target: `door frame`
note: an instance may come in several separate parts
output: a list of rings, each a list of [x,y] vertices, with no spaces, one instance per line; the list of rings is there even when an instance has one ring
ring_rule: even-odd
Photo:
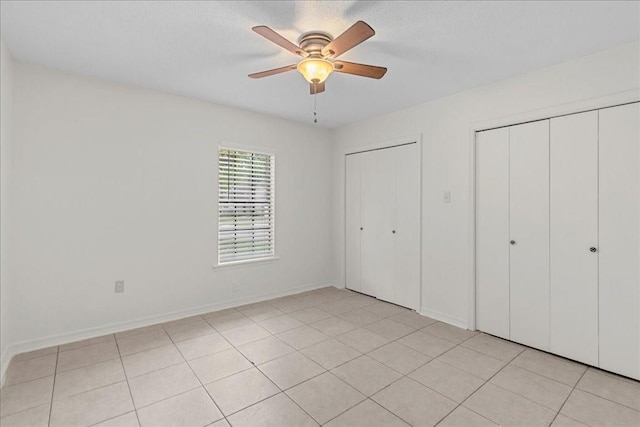
[[[422,246],[423,213],[424,209],[423,204],[422,184],[423,176],[423,154],[422,133],[409,135],[382,141],[370,144],[351,147],[344,151],[342,159],[343,165],[344,186],[342,190],[343,192],[343,205],[345,208],[343,212],[343,235],[345,236],[344,243],[344,271],[343,282],[346,290],[347,289],[346,280],[346,188],[346,160],[347,156],[366,152],[387,149],[410,144],[417,144],[420,159],[419,166],[419,189],[420,195],[419,228],[420,242],[419,249],[420,253],[419,278],[419,287],[418,291],[419,299],[417,306],[416,312],[421,313],[423,304],[422,303],[423,294],[422,287],[422,253],[423,255]]]
[[[476,136],[477,132],[515,125],[594,110],[628,104],[640,101],[640,93],[636,90],[630,90],[609,95],[567,104],[557,105],[512,115],[498,117],[493,119],[474,122],[470,124],[468,133],[469,155],[469,175],[468,192],[470,201],[468,217],[469,231],[469,284],[467,329],[476,331],[476,194]]]

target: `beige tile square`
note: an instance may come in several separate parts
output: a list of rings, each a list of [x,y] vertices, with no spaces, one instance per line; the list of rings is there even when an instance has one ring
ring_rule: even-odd
[[[324,426],[328,427],[408,427],[406,423],[376,403],[368,399],[333,419]]]
[[[402,375],[396,371],[366,356],[361,356],[330,371],[338,377],[355,388],[366,396],[370,396],[392,383],[401,377]]]
[[[186,360],[191,360],[231,348],[231,344],[217,332],[215,333],[178,342],[176,344],[177,347]]]
[[[301,353],[308,357],[326,369],[331,369],[360,356],[361,353],[346,345],[334,339],[330,339],[313,345],[302,350]]]
[[[106,341],[104,342],[59,353],[58,357],[57,368],[58,373],[85,366],[112,359],[119,357],[118,349],[114,341]]]
[[[240,353],[236,350],[232,348],[225,350],[197,359],[188,362],[197,376],[203,384],[207,384],[217,380],[234,374],[241,371],[251,368],[252,364]]]
[[[344,299],[340,298],[335,298],[319,306],[323,310],[334,315],[338,315],[354,310],[354,308],[349,301],[345,301]]]
[[[58,353],[58,346],[50,347],[32,351],[18,354],[14,356],[11,360],[12,362],[16,362],[34,359],[49,355]]]
[[[53,375],[55,371],[57,358],[57,354],[50,354],[38,358],[21,361],[16,361],[12,360],[5,374],[4,386],[6,386],[44,377]]]
[[[47,404],[51,401],[53,388],[53,381],[54,377],[50,376],[10,386],[5,386],[0,389],[0,417],[43,405]]]
[[[232,345],[237,346],[258,340],[259,339],[267,337],[271,335],[269,332],[257,324],[242,326],[238,328],[230,329],[220,332]]]
[[[59,351],[61,352],[75,349],[91,345],[108,341],[114,341],[115,339],[114,334],[109,334],[107,335],[101,336],[73,342],[65,344],[59,346]]]
[[[296,350],[278,338],[273,336],[270,336],[265,338],[249,343],[238,346],[237,349],[247,358],[256,365],[258,365],[293,352]]]
[[[421,331],[417,331],[400,339],[398,342],[431,357],[437,357],[454,347],[454,343],[442,339]]]
[[[257,369],[253,368],[212,383],[206,386],[208,392],[226,416],[230,415],[251,405],[279,393],[280,389],[275,385],[264,375]]]
[[[184,362],[185,360],[173,344],[166,346],[129,355],[122,358],[122,363],[124,367],[127,377],[131,378]]]
[[[361,327],[378,321],[383,319],[384,317],[366,310],[364,309],[359,309],[354,311],[350,311],[339,315],[339,317],[349,322]]]
[[[367,354],[368,356],[405,375],[419,367],[430,361],[431,357],[396,342],[391,342],[391,343],[376,349]]]
[[[51,412],[50,426],[54,427],[57,426],[65,427],[96,424],[97,423],[133,410],[134,408],[127,384],[125,381],[97,389],[74,396],[61,399],[53,402]]]
[[[135,411],[133,411],[128,413],[115,417],[94,425],[94,427],[139,427],[138,418]]]
[[[218,317],[233,313],[237,313],[239,312],[235,309],[237,308],[229,307],[231,308],[222,309],[214,311],[201,315],[201,317],[205,319]]]
[[[287,396],[283,393],[279,394],[247,408],[230,416],[228,421],[235,427],[307,427],[318,426],[318,424]]]
[[[319,423],[323,424],[345,411],[351,408],[366,398],[363,395],[353,388],[341,381],[329,372],[323,374],[292,388],[286,392],[289,396]]]
[[[122,356],[128,355],[173,344],[169,337],[163,329],[160,329],[117,339],[119,351]]]
[[[50,404],[44,404],[44,405],[0,418],[0,426],[5,427],[48,427],[50,408]]]
[[[501,425],[525,426],[548,426],[552,421],[556,413],[527,399],[496,386],[490,383],[486,383],[483,387],[466,400],[463,405],[469,409]]]
[[[586,366],[569,360],[540,351],[531,349],[527,349],[511,362],[514,365],[554,380],[571,386],[575,385],[586,370]]]
[[[576,388],[631,408],[640,411],[640,382],[633,382],[629,381],[625,378],[615,376],[611,374],[607,374],[599,370],[590,367],[578,383]]]
[[[54,394],[53,393],[54,400],[57,400],[123,381],[126,379],[120,359],[113,359],[108,361],[99,363],[58,374],[55,379]]]
[[[265,301],[260,301],[252,303],[246,304],[245,304],[241,306],[235,307],[236,310],[243,313],[257,308],[266,308],[270,309],[274,306],[272,306]]]
[[[275,317],[281,316],[285,314],[285,313],[274,307],[270,305],[266,304],[251,309],[245,310],[242,314],[251,319],[251,320],[255,322],[259,322]]]
[[[220,420],[208,425],[207,427],[231,427],[229,423],[225,420],[227,419],[224,419]]]
[[[258,324],[271,333],[275,334],[279,333],[302,326],[303,326],[303,323],[287,315],[284,315],[275,317],[259,322],[261,323]]]
[[[277,335],[278,339],[279,338],[291,346],[299,350],[330,338],[330,337],[315,329],[309,326],[302,326],[302,327],[290,330]]]
[[[523,369],[510,365],[503,369],[491,379],[491,383],[501,387],[557,412],[561,407],[571,392],[572,388],[564,384],[552,380]]]
[[[461,403],[481,386],[483,385],[485,381],[470,374],[445,364],[437,360],[433,360],[410,374],[409,377],[455,401]]]
[[[163,328],[176,326],[179,325],[184,325],[197,322],[203,320],[203,318],[199,315],[195,315],[187,317],[186,317],[162,323],[161,325]]]
[[[316,322],[320,320],[326,319],[332,316],[332,315],[318,308],[314,307],[309,307],[304,309],[290,313],[290,316],[305,324]]]
[[[637,427],[640,423],[640,412],[627,407],[591,394],[575,388],[560,412],[564,415],[588,425],[593,426],[630,426]]]
[[[219,332],[240,327],[254,324],[254,322],[243,314],[239,312],[234,312],[227,314],[223,315],[214,317],[207,317],[206,321]]]
[[[277,308],[285,313],[289,313],[293,312],[309,307],[309,304],[304,301],[299,299],[294,296],[289,296],[276,299],[269,301],[269,304]]]
[[[365,328],[377,334],[385,337],[391,340],[396,340],[404,336],[411,334],[416,329],[402,324],[389,319],[383,319],[379,321],[365,326]]]
[[[396,305],[384,302],[377,302],[373,304],[364,307],[364,309],[380,316],[384,317],[388,317],[396,314],[408,312],[411,310]]]
[[[201,387],[159,402],[137,410],[141,426],[157,427],[168,426],[203,426],[224,418],[205,390]]]
[[[498,425],[476,413],[468,409],[463,406],[459,406],[441,422],[438,425],[438,427],[497,427]]]
[[[440,322],[436,322],[422,329],[422,331],[446,340],[457,344],[461,343],[472,337],[478,332],[470,331],[447,324]]]
[[[481,378],[487,380],[499,371],[505,364],[507,363],[467,348],[458,346],[441,355],[438,359],[443,362]]]
[[[334,336],[341,335],[356,328],[357,326],[351,323],[337,317],[332,317],[310,324],[312,327],[319,330],[325,334],[330,336]]]
[[[411,379],[405,377],[374,395],[372,399],[413,426],[432,426],[436,424],[457,406],[455,402],[443,396]]]
[[[152,325],[136,328],[119,332],[115,334],[116,340],[146,333],[159,331],[164,329],[160,323]]]
[[[165,326],[164,329],[174,342],[182,341],[187,339],[205,336],[216,332],[206,321],[200,318],[198,318],[193,321],[188,323],[182,323]]]
[[[156,402],[192,389],[199,387],[200,383],[187,364],[183,363],[146,374],[135,378],[129,379],[129,385],[135,406],[138,409],[149,405]]]
[[[296,352],[265,363],[259,366],[259,369],[266,375],[279,387],[283,390],[287,389],[320,374],[326,370],[300,353]]]
[[[478,334],[462,343],[461,345],[500,360],[510,362],[526,348],[521,345],[485,334]]]
[[[337,337],[338,340],[363,353],[366,353],[384,345],[390,342],[391,340],[366,329],[360,328],[359,329],[355,329]]]
[[[389,319],[397,322],[411,327],[415,329],[420,329],[437,322],[436,320],[426,316],[423,316],[415,312],[411,311],[406,311],[390,316]]]
[[[571,418],[565,416],[561,414],[557,414],[556,418],[555,419],[551,425],[553,427],[588,427],[587,425],[580,422]]]

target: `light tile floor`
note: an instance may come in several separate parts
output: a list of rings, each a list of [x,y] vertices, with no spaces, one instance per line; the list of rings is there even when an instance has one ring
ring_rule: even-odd
[[[504,425],[527,426],[640,425],[640,383],[484,334],[463,330],[357,293],[333,288],[322,289],[45,349],[16,356],[10,364],[0,396],[0,426],[219,426],[407,426],[485,426]]]

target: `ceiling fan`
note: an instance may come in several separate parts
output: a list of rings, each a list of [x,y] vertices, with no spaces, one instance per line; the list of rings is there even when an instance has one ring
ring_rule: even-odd
[[[362,21],[358,21],[335,39],[325,32],[314,31],[303,34],[298,40],[299,46],[291,42],[267,26],[255,26],[252,30],[281,47],[303,58],[299,63],[257,73],[249,74],[249,77],[256,79],[274,75],[294,70],[298,70],[310,84],[310,93],[313,95],[325,91],[325,81],[332,72],[344,73],[378,79],[385,75],[387,68],[383,67],[361,64],[338,60],[336,58],[374,35],[375,31],[366,23]]]

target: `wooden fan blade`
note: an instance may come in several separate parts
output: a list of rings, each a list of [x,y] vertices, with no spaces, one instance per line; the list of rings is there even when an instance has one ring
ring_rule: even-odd
[[[297,66],[294,64],[295,65],[291,65],[274,69],[255,73],[251,74],[250,73],[248,77],[256,79],[270,76],[282,73],[293,70],[295,70]]]
[[[257,26],[252,28],[253,31],[257,33],[279,46],[295,54],[303,57],[307,57],[309,55],[299,47],[288,40],[270,28],[266,26]]]
[[[334,68],[335,72],[346,73],[366,77],[377,79],[379,79],[383,77],[387,71],[387,68],[383,67],[369,65],[349,62],[345,61],[334,61]]]
[[[321,83],[315,84],[314,83],[310,83],[310,94],[313,95],[317,93],[320,93],[325,91],[325,82]]]
[[[352,48],[371,37],[375,34],[375,31],[367,24],[363,21],[358,21],[339,36],[322,49],[323,56],[335,58]]]

